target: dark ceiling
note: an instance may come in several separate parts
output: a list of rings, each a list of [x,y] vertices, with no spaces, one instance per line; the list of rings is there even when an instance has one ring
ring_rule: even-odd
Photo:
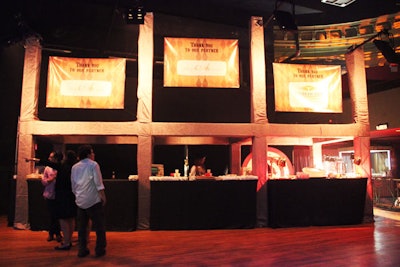
[[[319,0],[299,0],[287,1],[265,0],[204,0],[195,2],[182,0],[173,1],[163,0],[146,0],[144,5],[151,11],[183,16],[187,16],[216,22],[239,25],[247,27],[250,16],[262,16],[265,20],[269,18],[277,7],[281,10],[292,12],[294,7],[294,12],[298,25],[304,25],[329,24],[355,21],[367,18],[375,17],[381,15],[395,13],[400,10],[399,0],[368,1],[364,0],[358,0],[344,8],[337,7],[323,3]],[[129,3],[133,1],[122,1],[125,3]]]
[[[0,12],[0,53],[3,47],[21,43],[27,35],[36,34],[43,38],[43,41],[57,45],[62,45],[65,39],[74,39],[74,44],[79,44],[89,38],[96,38],[96,40],[104,40],[112,24],[122,28],[126,23],[124,15],[127,8],[136,6],[142,2],[145,10],[157,14],[162,14],[197,19],[202,21],[225,24],[244,28],[248,28],[250,16],[262,16],[265,22],[271,18],[275,9],[287,11],[293,14],[298,26],[322,25],[341,23],[355,22],[388,14],[398,14],[400,10],[400,0],[358,0],[343,8],[321,3],[321,0],[299,0],[287,1],[265,0],[203,0],[199,1],[181,0],[4,0]],[[368,88],[368,93],[395,88],[400,88],[400,70],[392,71],[387,66],[367,68],[366,73]],[[397,42],[399,42],[400,35],[397,33]],[[346,93],[346,87],[342,90]],[[18,82],[15,82],[18,89]],[[2,88],[7,89],[7,85]]]
[[[271,18],[275,9],[293,13],[298,26],[321,25],[326,25],[339,23],[354,22],[387,14],[394,14],[400,12],[400,0],[377,0],[373,1],[357,0],[346,7],[338,7],[323,3],[319,0],[299,0],[287,1],[265,0],[204,0],[200,1],[178,0],[34,0],[18,0],[10,1],[6,0],[8,4],[2,6],[0,40],[2,46],[18,42],[27,35],[37,32],[46,42],[54,44],[61,43],[67,38],[75,39],[77,43],[83,42],[85,38],[96,38],[103,40],[111,26],[125,23],[126,8],[142,5],[147,12],[192,18],[204,21],[231,25],[244,28],[248,27],[250,16],[262,16],[265,22]],[[387,67],[367,68],[368,93],[383,90],[400,87],[400,71],[394,72]]]
[[[15,32],[17,25],[22,20],[35,30],[48,30],[62,27],[71,27],[81,25],[83,21],[87,23],[94,22],[99,23],[99,19],[105,24],[110,24],[112,19],[116,20],[113,13],[123,13],[126,8],[142,5],[146,11],[185,17],[195,18],[201,20],[243,27],[247,27],[250,16],[262,16],[266,22],[272,15],[275,9],[286,11],[295,14],[296,21],[299,26],[314,25],[323,25],[347,22],[352,22],[368,18],[372,18],[387,14],[393,14],[400,11],[400,0],[383,0],[377,1],[357,0],[346,7],[341,8],[323,3],[319,0],[297,0],[287,1],[265,0],[205,0],[199,1],[177,0],[56,0],[16,0],[12,1],[6,0],[1,10],[2,14],[1,18],[2,22],[1,37],[3,42],[10,38]]]

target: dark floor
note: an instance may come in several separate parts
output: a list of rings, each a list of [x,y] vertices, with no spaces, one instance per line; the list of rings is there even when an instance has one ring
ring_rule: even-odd
[[[6,226],[7,222],[6,217],[0,217],[0,266],[181,266],[317,266],[396,267],[400,266],[400,220],[388,219],[385,214],[394,214],[398,216],[400,213],[373,209],[380,212],[382,216],[375,215],[375,222],[357,225],[337,226],[280,228],[264,228],[233,230],[196,230],[162,231],[141,230],[130,232],[107,232],[108,243],[106,256],[99,258],[94,258],[93,254],[95,242],[95,235],[92,231],[89,247],[92,253],[85,258],[78,258],[76,243],[77,235],[75,231],[73,246],[70,251],[55,251],[56,242],[46,242],[47,233],[42,231],[18,230]]]

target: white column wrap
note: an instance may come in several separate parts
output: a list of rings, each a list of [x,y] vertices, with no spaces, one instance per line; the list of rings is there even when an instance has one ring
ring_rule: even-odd
[[[373,222],[373,213],[372,190],[371,174],[370,151],[370,141],[369,132],[370,128],[369,119],[368,103],[366,79],[364,56],[364,51],[361,47],[346,55],[346,66],[348,71],[350,95],[352,103],[354,122],[358,125],[359,131],[359,135],[354,138],[354,157],[362,159],[360,165],[356,166],[356,172],[360,174],[363,177],[368,177],[364,216],[364,222]]]
[[[33,37],[27,39],[25,43],[25,52],[22,87],[21,101],[20,116],[18,128],[17,151],[17,171],[16,190],[14,228],[19,229],[29,229],[28,214],[28,191],[26,177],[33,170],[33,164],[25,162],[25,158],[30,158],[33,154],[33,138],[27,129],[30,121],[37,119],[39,84],[41,57],[41,47],[38,39]]]
[[[21,100],[20,119],[21,121],[32,120],[37,119],[38,102],[39,84],[40,75],[41,53],[41,47],[38,39],[33,37],[26,40],[25,49],[25,53],[23,74],[22,91]]]
[[[257,227],[263,227],[267,226],[268,219],[267,214],[267,197],[266,182],[267,176],[266,178],[267,162],[267,145],[265,136],[253,137],[252,148],[252,174],[258,176],[257,195]]]
[[[138,225],[138,229],[149,229],[150,223],[150,182],[149,178],[151,175],[152,153],[152,148],[153,144],[151,136],[138,136],[138,149],[137,153],[138,171],[139,180],[138,181]]]
[[[254,123],[263,123],[267,122],[266,101],[266,70],[265,63],[264,40],[264,28],[262,24],[262,17],[251,17],[250,24],[251,35],[250,46],[250,89],[252,93],[251,96],[251,121]]]
[[[367,186],[366,198],[365,202],[364,215],[364,222],[374,222],[373,216],[374,218],[373,211],[373,190],[371,178],[371,172],[370,149],[370,137],[354,137],[354,158],[360,158],[362,162],[358,165],[356,165],[356,173],[360,173],[362,177],[368,177]]]
[[[138,48],[138,88],[137,93],[138,99],[137,120],[140,122],[152,122],[152,97],[153,75],[153,46],[154,48],[153,39],[153,13],[150,12],[145,14],[144,20],[144,24],[140,25],[139,33]]]
[[[147,124],[152,122],[152,97],[153,75],[153,55],[154,51],[153,38],[153,13],[150,12],[145,14],[144,24],[140,25],[138,47],[138,88],[137,92],[138,98],[138,103],[137,118],[139,123],[138,132],[138,150],[137,155],[139,183],[138,186],[138,229],[148,229],[150,225],[150,183],[149,178],[151,175],[152,153],[153,143],[151,133],[151,124]]]
[[[346,66],[348,73],[349,86],[350,96],[352,102],[354,122],[369,126],[368,100],[367,95],[366,75],[365,70],[364,53],[362,47],[361,47],[346,55]]]

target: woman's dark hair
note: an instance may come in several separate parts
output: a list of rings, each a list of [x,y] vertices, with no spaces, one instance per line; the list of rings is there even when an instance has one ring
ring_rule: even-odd
[[[61,162],[63,159],[63,153],[59,151],[54,151],[54,158],[57,162]]]
[[[207,157],[203,156],[199,156],[197,157],[196,157],[194,161],[194,165],[199,166],[204,166],[203,158],[204,159]]]
[[[66,153],[65,162],[71,165],[72,165],[77,162],[77,156],[75,152],[76,151],[71,150],[67,150]]]
[[[93,149],[91,145],[83,145],[79,147],[78,151],[79,159],[82,160],[86,158],[92,153]]]

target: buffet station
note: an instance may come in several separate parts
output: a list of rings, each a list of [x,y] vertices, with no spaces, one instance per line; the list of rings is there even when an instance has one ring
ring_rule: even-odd
[[[150,176],[150,204],[150,230],[157,230],[221,229],[254,228],[256,224],[257,186],[257,176],[242,176],[229,175],[214,177],[207,176],[201,177],[184,177]]]
[[[267,183],[268,222],[270,227],[274,228],[283,227],[310,226],[345,225],[360,224],[363,220],[364,209],[366,193],[367,178],[310,178],[306,179],[269,179]]]
[[[137,179],[104,179],[103,182],[106,189],[107,203],[105,207],[106,231],[134,231],[137,227],[138,193],[138,183]],[[27,178],[28,188],[28,212],[30,227],[31,230],[48,230],[50,218],[45,200],[42,195],[43,191],[43,186],[40,177],[36,178]]]
[[[25,229],[28,224],[33,231],[46,228],[46,206],[43,199],[40,178],[25,179],[33,167],[32,163],[24,162],[25,158],[31,158],[41,138],[45,139],[45,147],[49,145],[65,148],[64,144],[137,144],[135,158],[139,179],[104,179],[107,198],[106,213],[106,230],[130,231],[137,228],[154,230],[181,229],[219,229],[250,228],[267,223],[272,227],[347,224],[362,223],[363,214],[373,220],[371,190],[367,190],[367,178],[319,178],[289,177],[295,172],[289,171],[290,161],[285,155],[268,153],[273,145],[293,148],[290,154],[295,155],[295,148],[306,147],[302,164],[297,163],[296,167],[318,166],[327,145],[345,142],[354,150],[354,159],[358,160],[359,177],[370,177],[370,143],[367,101],[365,101],[367,90],[361,75],[364,71],[364,53],[359,49],[346,56],[353,110],[351,118],[342,118],[344,123],[326,123],[325,117],[309,124],[314,117],[313,113],[342,113],[341,65],[289,64],[273,63],[275,111],[298,113],[289,120],[276,115],[277,123],[268,123],[267,99],[265,83],[264,40],[264,30],[257,17],[252,17],[250,25],[251,40],[250,75],[249,83],[241,84],[239,73],[239,40],[196,38],[165,38],[163,43],[156,42],[162,48],[166,42],[173,46],[165,46],[164,62],[186,62],[191,70],[200,65],[209,72],[202,85],[198,82],[199,72],[189,73],[182,80],[175,71],[178,67],[171,65],[164,70],[164,85],[154,89],[152,75],[154,59],[153,42],[153,15],[146,14],[148,24],[138,36],[138,63],[137,87],[126,90],[126,58],[78,58],[49,55],[42,59],[39,39],[26,45],[24,76],[18,132],[18,156],[14,228]],[[235,175],[195,177],[153,176],[150,171],[155,146],[220,145],[227,146],[225,153],[229,158],[225,164]],[[208,119],[216,114],[211,107],[203,110],[212,112],[197,118],[198,109],[181,99],[193,115],[184,119],[174,116],[169,104],[156,112],[152,107],[160,94],[152,94],[165,87],[216,88],[221,87],[249,92],[249,98],[238,95],[234,99],[239,105],[227,105],[225,117]],[[198,49],[191,49],[189,53],[175,51],[186,51],[192,44],[213,47],[207,57],[210,61],[198,61]],[[219,108],[221,102],[232,96],[231,89],[217,98],[212,90],[204,90],[212,93],[205,104],[216,103]],[[134,111],[125,108],[125,91],[138,92]],[[242,105],[248,116],[232,119],[232,112]],[[70,98],[61,94],[60,84],[66,85]],[[242,152],[251,152],[252,156],[242,164]],[[48,64],[48,74],[41,76],[41,64]],[[218,64],[216,68],[204,68],[216,60],[227,63]],[[38,100],[38,92],[46,97],[46,106]],[[79,81],[83,90],[78,94],[75,88]],[[338,151],[328,147],[327,152],[337,155]],[[42,81],[56,79],[53,83],[38,82],[39,76]],[[91,90],[92,83],[103,90]],[[184,90],[196,96],[198,91]],[[109,114],[113,110],[121,110],[117,113]],[[176,165],[168,163],[168,168]],[[227,75],[220,75],[221,70]]]

